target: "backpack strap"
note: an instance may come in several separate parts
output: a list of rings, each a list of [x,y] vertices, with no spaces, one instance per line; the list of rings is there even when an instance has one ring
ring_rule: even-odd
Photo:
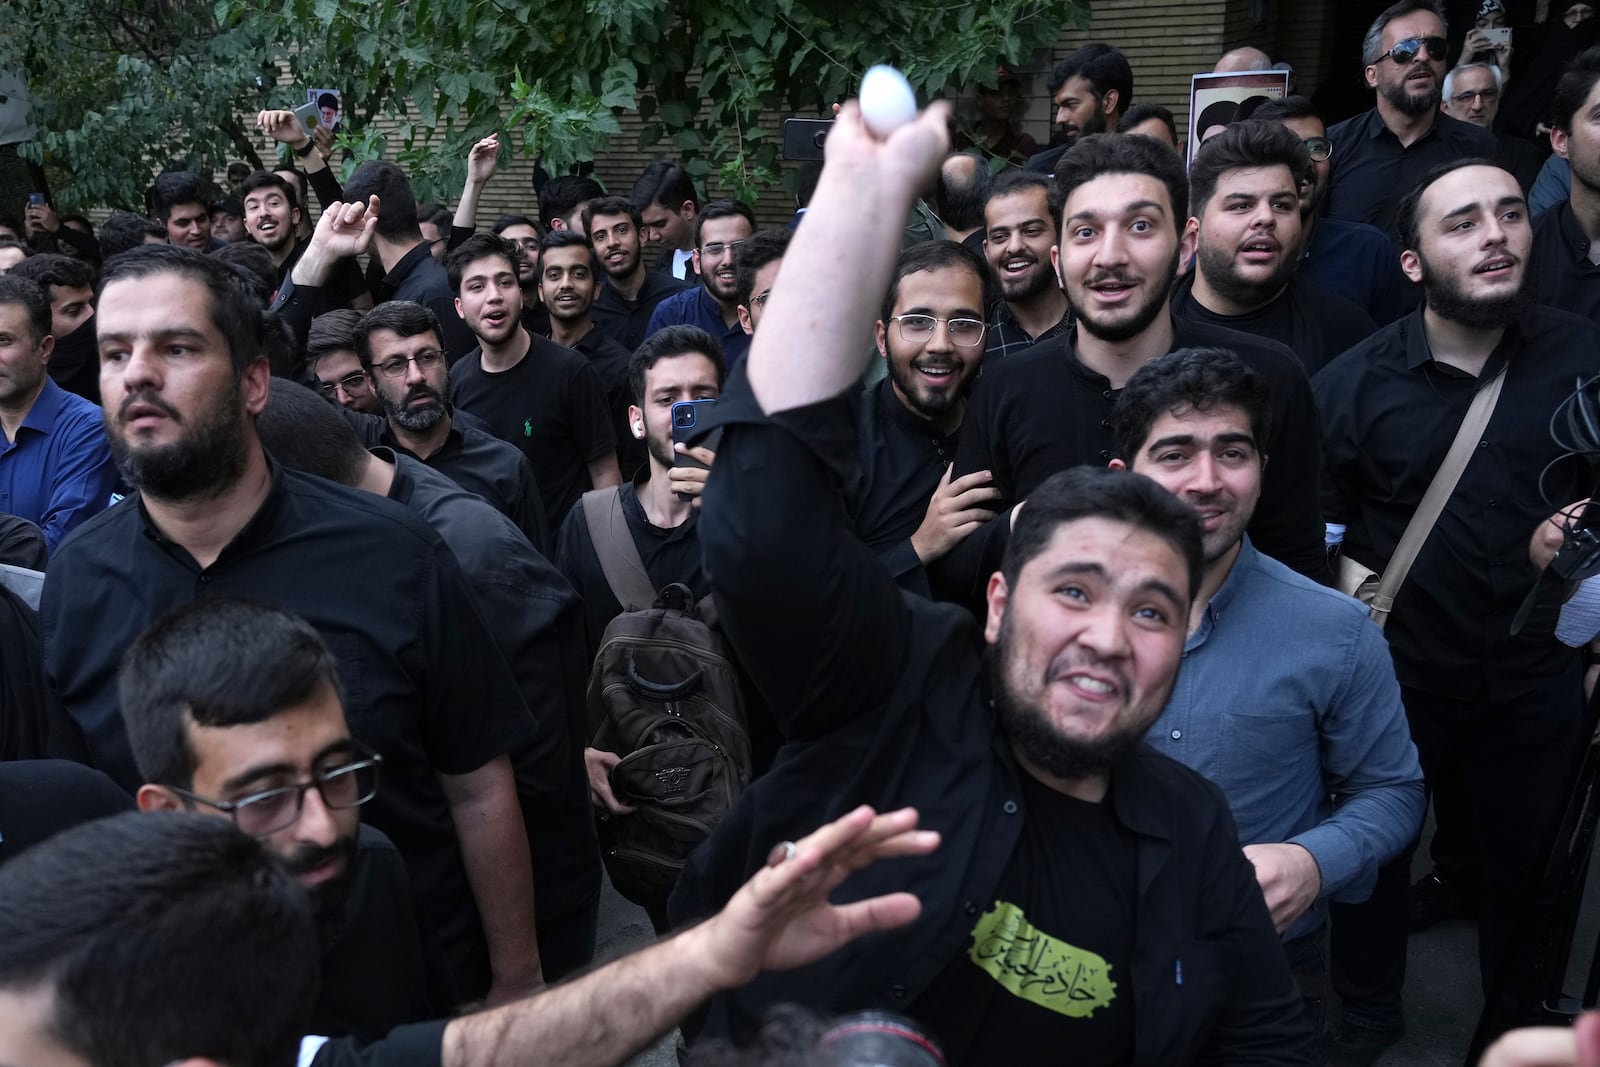
[[[625,612],[647,610],[654,604],[657,594],[629,528],[621,504],[621,486],[585,491],[581,500],[586,523],[595,552],[608,585]]]

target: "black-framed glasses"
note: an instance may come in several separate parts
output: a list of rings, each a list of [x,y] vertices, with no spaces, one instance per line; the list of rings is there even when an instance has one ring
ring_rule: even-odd
[[[305,793],[312,788],[317,789],[325,805],[331,809],[352,809],[368,802],[377,793],[382,756],[357,744],[353,760],[316,771],[308,781],[265,790],[231,801],[219,801],[171,786],[172,792],[188,800],[225,812],[232,818],[239,830],[251,836],[266,836],[293,825],[301,816]]]
[[[1333,147],[1331,140],[1326,137],[1313,137],[1302,140],[1313,162],[1323,162],[1331,158]]]
[[[938,324],[945,323],[952,344],[964,347],[972,347],[981,343],[987,326],[982,320],[962,317],[946,318],[922,314],[909,314],[892,317],[903,340],[909,343],[921,343],[931,339]]]
[[[700,247],[701,255],[718,256],[728,251],[735,251],[745,243],[744,239],[726,242],[712,242]]]
[[[437,349],[425,349],[412,356],[397,356],[377,364],[376,369],[385,377],[392,380],[402,378],[407,372],[409,365],[414,362],[424,372],[428,371],[440,364],[444,358],[443,352]]]
[[[324,396],[331,397],[335,395],[337,389],[342,388],[347,394],[355,395],[367,387],[367,377],[364,371],[356,371],[342,377],[331,383],[319,382],[319,388]]]
[[[1501,91],[1496,87],[1490,87],[1485,89],[1464,91],[1456,94],[1451,98],[1453,102],[1469,107],[1477,98],[1481,97],[1486,105],[1498,99]]]
[[[1386,53],[1390,59],[1402,66],[1410,64],[1425,47],[1429,58],[1442,61],[1448,57],[1448,42],[1444,37],[1415,37],[1400,40]]]

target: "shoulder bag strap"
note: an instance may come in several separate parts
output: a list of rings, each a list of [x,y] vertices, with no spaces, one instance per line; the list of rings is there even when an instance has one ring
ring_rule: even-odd
[[[621,502],[621,486],[586,491],[581,498],[585,519],[594,549],[607,582],[625,612],[650,609],[658,594],[649,577],[637,545],[628,526]]]

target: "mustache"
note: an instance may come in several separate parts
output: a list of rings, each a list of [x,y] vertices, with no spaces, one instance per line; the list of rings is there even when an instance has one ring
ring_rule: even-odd
[[[119,406],[117,417],[119,422],[126,421],[128,409],[136,405],[146,405],[154,408],[175,421],[181,421],[177,411],[154,392],[147,390],[143,390],[126,396]]]
[[[347,859],[350,852],[350,846],[342,839],[326,847],[303,845],[282,858],[282,865],[291,875],[298,877],[317,869],[333,861]]]

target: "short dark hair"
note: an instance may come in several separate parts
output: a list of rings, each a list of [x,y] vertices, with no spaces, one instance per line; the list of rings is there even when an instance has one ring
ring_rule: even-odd
[[[120,254],[107,262],[97,294],[97,304],[108,285],[120,281],[135,281],[163,274],[173,274],[199,282],[209,291],[211,322],[227,342],[236,380],[250,364],[268,357],[267,323],[263,308],[247,287],[239,272],[224,262],[182,245],[142,245]]]
[[[1039,485],[1016,516],[1000,569],[1009,586],[1015,587],[1020,571],[1043,551],[1063,523],[1098,518],[1125,523],[1157,536],[1171,545],[1186,562],[1191,600],[1202,576],[1202,529],[1195,511],[1146,476],[1099,466],[1083,465],[1055,473]]]
[[[506,213],[498,216],[490,229],[492,233],[499,235],[512,226],[517,225],[524,225],[533,229],[536,235],[542,236],[543,230],[533,219],[523,214]]]
[[[279,283],[279,273],[270,253],[262,246],[251,241],[230,242],[208,253],[214,258],[227,264],[239,273],[240,277],[256,296],[263,310],[270,305]]]
[[[201,597],[171,610],[146,629],[123,655],[118,677],[119,703],[136,764],[145,782],[188,789],[198,764],[188,737],[188,722],[212,728],[264,723],[286,708],[308,702],[327,684],[342,698],[336,662],[318,632],[302,619],[279,609],[227,596]]]
[[[39,286],[48,301],[53,298],[52,290],[57,287],[74,288],[93,288],[97,274],[92,264],[58,253],[39,253],[27,258],[11,269],[11,274],[31,280]]]
[[[592,219],[596,216],[605,216],[609,217],[622,216],[630,219],[636,230],[642,230],[642,218],[639,208],[626,198],[614,194],[593,199],[586,203],[583,212],[585,233],[592,236]]]
[[[548,181],[538,196],[540,219],[546,231],[553,229],[553,221],[564,220],[581,205],[605,195],[605,191],[595,179],[576,175],[556,175]]]
[[[956,230],[970,230],[983,226],[983,211],[993,180],[993,175],[985,159],[971,153],[956,153],[946,158],[940,167],[936,196],[939,217],[946,225]],[[955,159],[970,160],[970,174],[961,176],[952,182],[944,167]]]
[[[649,163],[631,189],[629,199],[641,210],[653,204],[660,204],[676,212],[684,202],[692,202],[698,210],[700,203],[692,176],[678,163],[668,158]]]
[[[1279,122],[1306,119],[1322,121],[1322,116],[1310,98],[1303,95],[1291,95],[1283,98],[1269,100],[1256,108],[1252,115],[1254,120]]]
[[[229,821],[201,814],[127,812],[67,829],[0,867],[0,989],[52,991],[49,1029],[56,1040],[92,1065],[163,1064],[203,1055],[239,1067],[290,1067],[315,1007],[320,975],[320,955],[309,897],[262,843],[241,833]]]
[[[1094,134],[1083,138],[1060,156],[1055,177],[1060,189],[1063,213],[1072,193],[1081,186],[1104,175],[1122,173],[1145,175],[1161,181],[1168,191],[1176,227],[1181,230],[1188,217],[1188,181],[1182,158],[1169,148],[1150,139],[1116,134]]]
[[[373,195],[379,196],[381,207],[375,233],[380,237],[396,242],[408,240],[421,241],[416,197],[404,171],[394,163],[383,160],[370,160],[357,167],[344,189],[347,201],[366,202]]]
[[[308,330],[305,348],[308,361],[314,361],[333,352],[347,350],[352,352],[356,351],[355,332],[362,316],[361,312],[346,308],[327,312],[312,319]]]
[[[1208,140],[1199,147],[1189,171],[1191,214],[1201,215],[1215,194],[1219,179],[1228,170],[1285,166],[1297,188],[1311,176],[1312,164],[1308,151],[1298,135],[1279,123],[1252,119],[1229,125],[1224,131]]]
[[[1579,54],[1570,61],[1561,75],[1554,90],[1551,105],[1552,126],[1570,134],[1576,116],[1600,79],[1600,46],[1590,48]]]
[[[768,229],[755,232],[737,251],[735,261],[737,300],[738,304],[747,306],[754,292],[756,274],[762,268],[784,256],[792,238],[792,231],[785,229]]]
[[[209,185],[196,174],[185,171],[174,171],[159,175],[147,192],[148,209],[159,220],[165,224],[174,209],[182,205],[194,203],[208,209],[211,198]]]
[[[353,427],[337,407],[307,387],[284,378],[272,378],[267,402],[256,421],[257,434],[267,452],[285,467],[352,487],[359,485],[370,457]]]
[[[13,271],[0,275],[0,306],[11,305],[20,305],[26,313],[29,323],[30,333],[35,346],[52,334],[53,316],[50,302],[43,289],[32,279]]]
[[[1158,104],[1150,103],[1139,103],[1129,108],[1120,121],[1118,129],[1124,133],[1133,127],[1153,119],[1162,122],[1176,144],[1178,140],[1175,119],[1170,109]]]
[[[1400,201],[1396,215],[1396,231],[1401,241],[1401,249],[1416,250],[1420,243],[1420,202],[1427,189],[1438,181],[1456,170],[1472,166],[1485,166],[1503,170],[1498,162],[1482,158],[1466,158],[1449,161],[1434,168],[1422,177],[1417,183]]]
[[[543,272],[546,252],[552,249],[572,247],[581,247],[587,250],[591,271],[599,270],[599,261],[592,244],[586,236],[570,230],[549,230],[540,239],[540,246],[537,264],[537,272],[541,277]]]
[[[146,238],[156,238],[163,242],[167,242],[168,234],[163,225],[147,216],[126,212],[113,212],[101,225],[97,236],[103,260],[108,261],[114,256],[147,243]]]
[[[259,170],[252,173],[241,182],[238,197],[239,201],[253,192],[265,188],[275,188],[284,194],[292,208],[297,210],[302,208],[299,191],[278,172]]]
[[[936,240],[917,244],[901,252],[894,265],[889,286],[883,301],[880,319],[887,322],[893,314],[898,299],[902,281],[909,275],[920,272],[951,268],[966,269],[972,272],[980,283],[982,304],[977,310],[984,313],[992,302],[991,277],[986,264],[978,254],[961,242]]]
[[[1382,41],[1383,34],[1389,24],[1396,19],[1413,13],[1424,12],[1433,14],[1439,18],[1447,38],[1449,30],[1448,21],[1443,10],[1435,0],[1399,0],[1380,13],[1370,26],[1363,40],[1362,61],[1364,65],[1373,65],[1383,56]]]
[[[288,174],[293,176],[298,193],[298,200],[303,206],[307,199],[306,195],[309,189],[309,174],[297,166],[281,163],[271,168],[273,173],[281,175]]]
[[[6,239],[0,241],[0,251],[9,250],[21,250],[24,254],[25,259],[33,256],[37,253],[28,245],[21,241]]]
[[[470,264],[484,258],[499,257],[507,260],[513,272],[517,273],[525,257],[519,245],[494,233],[474,233],[449,253],[444,263],[451,291],[459,295],[463,273]]]
[[[1081,76],[1088,82],[1095,96],[1102,99],[1108,90],[1118,91],[1118,112],[1131,105],[1133,92],[1133,73],[1126,57],[1119,49],[1102,42],[1094,42],[1082,46],[1057,63],[1046,82],[1053,97],[1069,79]]]
[[[1118,456],[1130,465],[1147,442],[1153,426],[1165,414],[1209,413],[1223,407],[1237,408],[1246,415],[1259,450],[1268,430],[1269,395],[1259,376],[1230,350],[1207,347],[1180,348],[1150,360],[1130,378],[1118,396],[1110,422]]]
[[[431,331],[442,349],[446,348],[442,326],[436,314],[428,307],[412,301],[389,301],[378,305],[363,315],[356,327],[354,334],[356,352],[363,368],[370,371],[372,367],[371,334],[377,329],[386,329],[402,337],[410,337]]]
[[[719,199],[707,203],[697,211],[694,226],[694,247],[700,248],[702,231],[706,222],[721,219],[738,217],[746,220],[752,233],[756,232],[757,224],[754,213],[750,206],[739,200],[733,199]]]
[[[1049,176],[1042,173],[1014,168],[1004,171],[996,177],[990,189],[984,207],[997,198],[1028,190],[1038,189],[1044,192],[1049,220],[1058,233],[1060,227],[1061,195],[1058,183]]]
[[[419,223],[424,222],[430,223],[447,236],[453,223],[453,214],[449,208],[439,202],[428,202],[419,205],[417,211]]]
[[[646,374],[655,364],[663,359],[696,353],[709,357],[715,368],[719,386],[725,381],[726,367],[723,347],[720,341],[701,328],[688,325],[672,325],[659,330],[649,336],[631,357],[628,368],[630,391],[636,404],[643,405]]]

